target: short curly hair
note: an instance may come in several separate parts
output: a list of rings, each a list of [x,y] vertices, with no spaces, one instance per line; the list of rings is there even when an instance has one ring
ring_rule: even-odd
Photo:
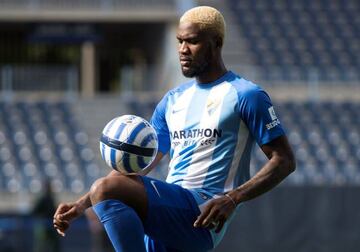
[[[224,41],[225,33],[225,21],[223,15],[216,9],[212,7],[208,6],[199,6],[191,9],[185,12],[180,19],[179,23],[188,22],[194,23],[198,24],[201,30],[208,30],[212,31],[216,34]]]

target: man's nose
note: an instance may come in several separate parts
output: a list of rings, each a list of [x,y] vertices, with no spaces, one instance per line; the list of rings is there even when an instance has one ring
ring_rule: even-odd
[[[185,54],[189,52],[189,49],[187,44],[184,40],[183,42],[179,44],[179,53],[184,54]]]

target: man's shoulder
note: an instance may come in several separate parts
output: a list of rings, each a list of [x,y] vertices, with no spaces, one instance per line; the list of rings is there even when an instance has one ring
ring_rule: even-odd
[[[195,81],[194,80],[190,80],[190,81],[183,83],[174,88],[169,90],[168,93],[168,95],[173,95],[177,93],[181,93],[185,91],[194,85]]]
[[[230,82],[236,91],[240,99],[241,97],[245,98],[249,96],[251,96],[258,93],[264,92],[264,91],[261,87],[261,86],[251,81],[239,76],[235,75],[237,77]]]

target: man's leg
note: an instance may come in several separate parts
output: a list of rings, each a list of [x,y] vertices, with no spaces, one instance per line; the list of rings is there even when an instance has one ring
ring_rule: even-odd
[[[184,251],[199,252],[210,251],[213,247],[212,237],[208,229],[202,228],[195,228],[193,224],[200,213],[200,210],[194,197],[191,192],[177,185],[171,184],[148,177],[140,177],[143,181],[147,194],[148,208],[147,217],[144,223],[144,228],[145,232],[151,239],[145,243],[149,251],[161,251],[164,246],[167,252]]]
[[[144,238],[144,232],[158,242],[155,244],[146,244],[147,249],[151,246],[153,250],[148,251],[162,251],[163,247],[167,251],[184,251],[201,252],[210,250],[213,246],[211,236],[208,230],[201,228],[194,228],[193,224],[197,217],[200,211],[195,200],[190,192],[176,185],[170,184],[154,179],[135,175],[129,176],[120,175],[100,179],[95,182],[90,191],[90,196],[93,207],[99,218],[103,223],[109,237],[115,247],[116,251],[137,252],[145,251]]]
[[[120,176],[113,176],[100,179],[95,182],[90,191],[90,196],[94,210],[100,220],[103,224],[108,235],[116,251],[137,252],[145,251],[144,238],[144,232],[142,220],[145,220],[147,211],[147,198],[145,189],[141,180],[136,175]]]

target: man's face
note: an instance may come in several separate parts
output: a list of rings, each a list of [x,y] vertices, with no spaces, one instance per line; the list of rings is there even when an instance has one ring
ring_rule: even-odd
[[[212,46],[213,42],[210,38],[209,34],[207,34],[203,31],[200,30],[197,24],[185,22],[186,23],[180,23],[177,33],[178,45],[178,49],[181,68],[183,75],[190,78],[198,76],[201,74],[205,73],[208,69],[210,63],[213,59],[214,55]]]

